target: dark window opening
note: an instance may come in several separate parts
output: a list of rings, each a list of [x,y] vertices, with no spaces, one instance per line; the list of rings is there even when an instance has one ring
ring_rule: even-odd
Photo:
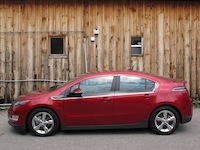
[[[63,54],[64,52],[64,47],[63,44],[64,46],[63,42],[63,40],[64,42],[63,37],[52,37],[50,38],[51,46],[51,54]]]
[[[142,44],[142,38],[140,37],[131,37],[131,55],[134,56],[139,56],[143,55]]]

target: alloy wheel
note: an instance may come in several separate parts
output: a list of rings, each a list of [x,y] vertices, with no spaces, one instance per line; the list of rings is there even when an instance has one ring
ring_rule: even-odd
[[[54,120],[52,116],[50,116],[52,115],[46,112],[40,112],[36,114],[35,115],[32,120],[32,126],[36,133],[37,132],[39,134],[48,134],[54,127]]]
[[[176,117],[171,111],[167,110],[163,110],[159,112],[156,116],[154,122],[157,129],[162,132],[169,132],[175,128],[176,124]]]

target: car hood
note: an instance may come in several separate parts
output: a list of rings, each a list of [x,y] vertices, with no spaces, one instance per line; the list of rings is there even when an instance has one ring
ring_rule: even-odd
[[[37,99],[41,98],[45,96],[49,93],[47,90],[36,90],[38,91],[33,91],[24,95],[20,95],[17,99],[29,99],[29,100],[33,99]]]

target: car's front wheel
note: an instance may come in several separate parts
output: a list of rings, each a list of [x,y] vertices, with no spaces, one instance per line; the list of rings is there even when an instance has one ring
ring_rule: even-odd
[[[57,116],[52,110],[45,108],[38,108],[31,112],[28,118],[28,120],[27,122],[29,130],[35,135],[42,136],[48,136],[53,134],[58,130],[59,124],[59,120]]]
[[[161,107],[154,110],[150,118],[150,126],[153,131],[157,134],[163,135],[167,135],[171,134],[178,128],[180,120],[179,114],[178,113],[174,108],[166,106],[167,107]]]

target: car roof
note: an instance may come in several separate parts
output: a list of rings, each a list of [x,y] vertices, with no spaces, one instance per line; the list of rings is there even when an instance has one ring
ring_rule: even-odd
[[[166,78],[164,77],[151,74],[139,71],[136,71],[129,70],[125,71],[105,71],[93,72],[87,73],[87,76],[93,77],[94,76],[101,75],[99,76],[104,75],[111,75],[115,76],[126,75],[132,75],[144,78],[151,80],[166,82],[171,82],[175,81],[175,80],[168,78]]]

